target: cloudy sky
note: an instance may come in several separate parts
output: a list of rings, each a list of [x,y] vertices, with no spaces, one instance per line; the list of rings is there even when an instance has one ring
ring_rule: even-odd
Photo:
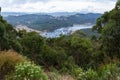
[[[0,0],[0,6],[2,7],[2,11],[5,12],[88,12],[86,13],[90,12],[93,12],[102,13],[106,11],[108,11],[114,8],[115,4],[117,0]]]

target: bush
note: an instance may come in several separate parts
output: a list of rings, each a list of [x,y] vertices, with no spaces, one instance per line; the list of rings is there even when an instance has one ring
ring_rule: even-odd
[[[75,75],[74,70],[77,68],[75,67],[79,67],[75,64],[73,57],[71,56],[70,56],[63,62],[63,65],[60,70],[60,73],[66,73],[70,74],[74,76]]]
[[[78,77],[78,80],[98,80],[98,76],[97,72],[92,70],[93,69],[88,69],[87,71],[83,72],[80,73]]]
[[[114,80],[118,80],[120,79],[116,79],[120,76],[120,67],[119,67],[115,64],[108,64],[106,65],[105,65],[101,67],[100,67],[99,71],[99,75],[101,80],[111,80],[109,79]]]
[[[81,75],[83,73],[83,69],[81,68],[73,68],[71,71],[71,75],[75,76],[73,77],[78,77],[80,73]]]
[[[48,80],[48,77],[47,76],[41,68],[41,67],[34,64],[30,62],[23,62],[25,63],[20,63],[16,65],[15,70],[15,72],[12,78],[13,79],[9,79],[10,80]],[[7,80],[8,80],[8,79],[7,79]]]
[[[0,79],[2,79],[6,76],[5,75],[9,74],[14,71],[15,67],[16,64],[22,62],[26,61],[26,58],[14,51],[10,50],[8,51],[6,51],[0,52]]]

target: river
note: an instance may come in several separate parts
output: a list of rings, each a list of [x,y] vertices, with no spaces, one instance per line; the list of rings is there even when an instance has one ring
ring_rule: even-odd
[[[40,35],[44,37],[51,38],[58,37],[62,34],[63,35],[69,35],[71,32],[83,29],[92,28],[93,24],[83,24],[81,25],[74,25],[71,27],[65,27],[58,29],[57,29],[52,32],[42,32]]]

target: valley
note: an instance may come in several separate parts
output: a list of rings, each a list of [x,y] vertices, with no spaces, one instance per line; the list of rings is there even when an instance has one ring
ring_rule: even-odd
[[[10,23],[15,26],[22,25],[24,25],[30,28],[37,30],[44,31],[44,30],[47,31],[53,31],[57,29],[61,29],[60,28],[73,26],[75,24],[79,24],[81,25],[90,23],[91,24],[95,24],[97,18],[101,16],[102,15],[97,13],[93,13],[83,14],[77,13],[73,15],[64,16],[66,15],[62,16],[59,16],[57,17],[49,15],[41,14],[43,15],[39,14],[30,14],[15,16],[8,16],[3,18],[8,21]]]

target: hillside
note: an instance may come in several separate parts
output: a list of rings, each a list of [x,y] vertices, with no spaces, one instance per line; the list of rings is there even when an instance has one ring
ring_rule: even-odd
[[[69,16],[54,17],[49,15],[43,15],[35,14],[31,14],[16,16],[9,16],[4,18],[7,20],[7,21],[15,26],[20,25],[25,25],[31,28],[39,30],[43,30],[52,31],[59,28],[64,27],[69,27],[74,25],[72,24],[81,24],[88,23],[95,24],[97,18],[101,16],[101,14],[98,14],[91,13],[87,14],[77,14]]]

